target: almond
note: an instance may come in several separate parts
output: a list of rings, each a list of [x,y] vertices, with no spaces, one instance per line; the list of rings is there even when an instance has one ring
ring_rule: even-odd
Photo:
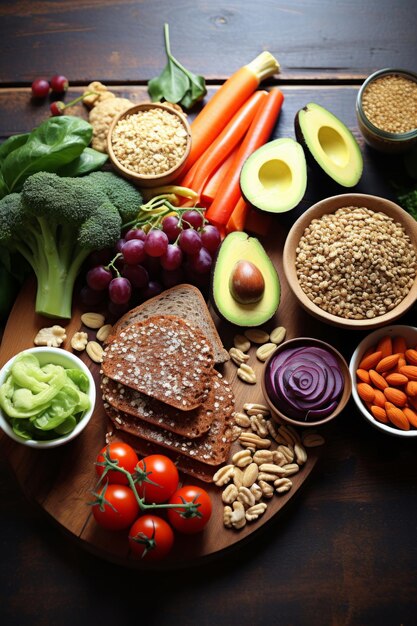
[[[392,343],[392,351],[393,353],[397,353],[404,354],[407,349],[407,344],[405,338],[401,336],[397,336],[393,338]]]
[[[369,371],[369,375],[371,383],[376,387],[382,390],[384,390],[387,386],[388,388],[388,384],[383,376],[374,370],[372,369],[370,370]]]
[[[367,370],[375,368],[375,367],[381,359],[381,351],[377,351],[365,356],[364,357],[359,364],[359,369],[362,369]]]
[[[405,358],[407,362],[407,364],[412,365],[417,365],[417,350],[413,349],[409,349],[405,351]]]
[[[369,373],[367,370],[361,369],[357,369],[356,372],[356,374],[358,378],[361,382],[370,383],[370,378]]]
[[[410,423],[413,427],[417,428],[417,413],[408,407],[403,408],[403,412],[406,417]]]
[[[371,406],[370,410],[374,418],[378,421],[383,423],[387,423],[389,422],[385,409],[379,406],[375,405]]]
[[[385,357],[390,355],[393,354],[392,338],[388,335],[384,335],[379,341],[377,345],[377,351],[381,351],[382,355],[381,354],[381,358],[385,358]]]
[[[396,366],[400,357],[401,356],[397,353],[398,354],[393,354],[381,359],[377,364],[375,368],[378,373],[386,372],[390,370]]]
[[[405,406],[406,402],[407,402],[407,398],[406,394],[399,389],[391,387],[384,388],[384,394],[388,402],[390,402],[396,406],[401,407]]]
[[[387,375],[385,381],[390,386],[396,387],[399,386],[406,385],[408,382],[408,378],[402,374],[394,372]],[[417,387],[416,389],[416,395],[417,393]]]
[[[410,423],[402,410],[395,406],[391,402],[386,402],[385,408],[387,416],[390,422],[400,429],[403,430],[410,430]]]
[[[386,398],[384,394],[381,390],[377,389],[374,390],[374,395],[373,404],[383,408],[384,407],[386,402]]]
[[[413,381],[417,381],[417,366],[411,365],[405,365],[399,368],[400,373],[405,375],[408,379]]]
[[[417,396],[417,381],[408,381],[406,385],[405,391],[408,396],[415,397]]]
[[[363,401],[366,402],[372,403],[374,401],[375,393],[374,389],[368,384],[366,383],[362,383],[362,382],[357,385],[357,388],[358,394]]]

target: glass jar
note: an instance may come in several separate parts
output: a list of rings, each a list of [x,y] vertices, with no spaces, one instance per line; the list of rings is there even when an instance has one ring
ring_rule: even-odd
[[[356,111],[359,128],[367,144],[378,151],[391,154],[396,154],[405,152],[417,144],[417,122],[415,128],[402,132],[389,132],[378,127],[370,121],[365,112],[363,98],[365,92],[370,85],[383,77],[390,76],[404,78],[417,84],[417,74],[412,72],[398,69],[385,68],[372,74],[365,80],[358,93],[356,104]],[[395,108],[390,114],[395,116]]]

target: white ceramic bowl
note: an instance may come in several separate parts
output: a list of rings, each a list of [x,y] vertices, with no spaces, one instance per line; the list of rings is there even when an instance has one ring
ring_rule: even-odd
[[[369,334],[359,343],[350,360],[349,369],[352,381],[352,395],[357,407],[366,420],[377,429],[393,436],[409,438],[417,437],[417,429],[411,429],[407,432],[380,422],[376,420],[367,408],[359,396],[356,387],[356,370],[361,359],[366,350],[376,343],[385,335],[398,336],[403,336],[410,346],[417,346],[417,327],[405,325],[391,325],[379,329]]]
[[[31,439],[27,440],[15,434],[3,410],[0,407],[0,427],[6,435],[15,441],[23,445],[34,448],[41,449],[52,448],[60,446],[72,440],[82,432],[90,420],[94,410],[96,397],[96,391],[95,382],[90,371],[83,361],[75,355],[61,348],[43,347],[35,347],[23,351],[18,354],[34,354],[38,359],[41,365],[51,363],[62,366],[66,368],[77,368],[84,372],[88,378],[89,384],[88,394],[90,399],[91,406],[73,430],[66,435],[49,440],[45,440],[39,441]],[[18,355],[14,355],[3,367],[0,371],[0,387],[4,382],[12,365]]]

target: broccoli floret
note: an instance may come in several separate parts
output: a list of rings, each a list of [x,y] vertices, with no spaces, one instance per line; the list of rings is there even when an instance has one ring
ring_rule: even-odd
[[[11,194],[0,200],[0,245],[20,253],[31,265],[36,275],[38,284],[36,303],[36,312],[50,317],[61,318],[70,318],[73,287],[76,278],[84,261],[92,251],[112,246],[120,236],[123,223],[136,215],[142,201],[142,196],[131,184],[111,173],[102,176],[90,175],[80,178],[63,178],[55,174],[40,172],[31,176],[26,180],[21,193]],[[117,206],[124,200],[123,210]]]

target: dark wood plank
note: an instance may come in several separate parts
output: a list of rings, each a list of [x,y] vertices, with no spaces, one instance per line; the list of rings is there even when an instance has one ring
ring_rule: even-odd
[[[412,69],[417,57],[417,41],[415,35],[417,4],[411,0],[405,0],[399,5],[388,0],[337,2],[326,0],[305,3],[279,2],[254,2],[247,0],[235,3],[201,0],[180,3],[163,0],[128,0],[93,2],[89,0],[62,0],[55,2],[20,0],[0,3],[0,34],[2,45],[0,60],[0,82],[19,85],[30,84],[36,75],[49,77],[51,72],[64,72],[72,82],[88,82],[94,78],[121,83],[146,81],[160,72],[165,64],[162,29],[164,21],[170,24],[173,51],[185,66],[211,80],[225,78],[265,49],[270,50],[282,63],[282,77],[289,80],[362,77],[375,69],[390,66]]]

